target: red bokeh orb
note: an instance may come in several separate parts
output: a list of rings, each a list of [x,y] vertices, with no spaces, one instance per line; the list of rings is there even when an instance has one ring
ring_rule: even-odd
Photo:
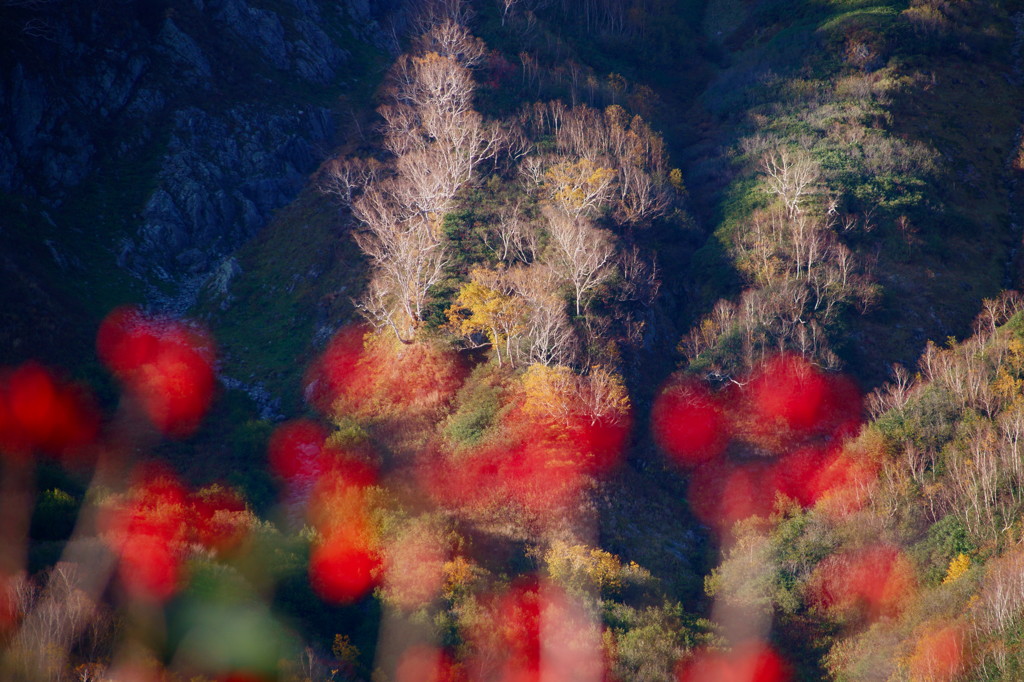
[[[693,467],[720,456],[728,445],[730,437],[730,425],[727,413],[707,388],[695,382],[684,382],[670,386],[659,395],[652,410],[652,429],[657,442],[677,463],[685,467]]]
[[[184,437],[194,433],[211,402],[215,381],[212,343],[207,335],[178,320],[149,316],[134,308],[119,308],[112,312],[101,325],[97,338],[97,346],[100,357],[134,398],[138,400],[148,418],[162,433],[175,437]]]

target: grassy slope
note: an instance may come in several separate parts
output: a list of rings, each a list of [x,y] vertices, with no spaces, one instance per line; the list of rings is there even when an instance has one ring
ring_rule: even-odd
[[[915,360],[925,340],[965,334],[982,297],[994,295],[1002,286],[1015,236],[1010,227],[1005,164],[1015,141],[1023,91],[1008,82],[1010,25],[1006,11],[992,12],[957,45],[933,45],[918,39],[901,13],[907,3],[858,0],[836,0],[802,4],[798,10],[773,1],[742,3],[723,0],[709,3],[704,25],[711,39],[719,41],[719,72],[691,116],[704,123],[705,135],[690,149],[689,175],[700,213],[715,228],[715,236],[699,254],[693,269],[716,286],[703,286],[704,306],[739,284],[722,269],[723,247],[762,198],[752,190],[755,165],[738,153],[738,139],[758,133],[772,134],[789,143],[811,134],[818,157],[847,151],[814,114],[842,78],[865,76],[847,57],[849,46],[859,39],[879,52],[879,62],[866,71],[876,83],[885,78],[888,93],[880,119],[863,121],[867,130],[909,145],[919,142],[938,151],[936,172],[920,175],[924,186],[905,186],[924,195],[918,205],[879,210],[876,230],[856,243],[862,258],[879,257],[876,275],[886,291],[880,307],[871,315],[851,319],[844,355],[852,369],[869,385],[882,380],[889,362]],[[893,226],[900,213],[906,213],[917,232],[910,244]]]
[[[983,297],[990,297],[1004,287],[1021,287],[1009,270],[1011,253],[1020,237],[1010,224],[1007,162],[1017,137],[1024,97],[1021,87],[1008,85],[1009,63],[999,54],[983,60],[954,54],[922,67],[922,77],[893,105],[894,129],[900,135],[929,141],[942,153],[944,170],[941,185],[935,189],[948,208],[922,229],[923,248],[904,261],[885,258],[878,274],[888,293],[882,309],[863,322],[863,338],[877,348],[864,359],[876,366],[882,361],[912,361],[921,348],[922,336],[938,341],[951,334],[963,339]]]
[[[230,285],[228,302],[207,291],[196,312],[207,319],[223,350],[225,374],[247,383],[261,382],[281,402],[286,414],[301,409],[301,376],[325,337],[316,335],[319,329],[333,330],[354,317],[350,299],[357,298],[366,282],[365,263],[350,234],[352,218],[310,183],[295,201],[278,211],[267,227],[235,253],[242,271]],[[342,141],[341,153],[357,152],[363,131],[373,126],[372,98],[389,60],[379,51],[363,46],[353,58],[352,72],[360,75],[357,82],[334,103],[340,121],[337,139]]]
[[[1021,10],[1020,3],[1007,3],[989,15],[984,39],[922,50],[908,44],[894,48],[883,74],[898,84],[879,127],[899,140],[923,142],[939,151],[938,169],[923,188],[927,199],[915,215],[917,233],[907,240],[889,225],[882,225],[858,244],[861,254],[878,253],[877,275],[886,292],[880,308],[868,316],[850,321],[848,366],[867,384],[881,382],[887,362],[914,363],[926,338],[942,341],[948,334],[965,335],[984,298],[1007,286],[1021,286],[1009,262],[1019,236],[1011,225],[1008,160],[1015,146],[1024,107],[1024,93],[1011,75],[1009,13]],[[697,256],[692,272],[705,274],[705,305],[740,285],[728,272],[724,247],[760,200],[751,190],[753,172],[734,151],[737,139],[758,129],[752,121],[759,113],[769,119],[763,127],[785,138],[806,93],[799,80],[828,84],[851,69],[827,54],[851,25],[893,25],[908,3],[847,0],[804,4],[798,11],[776,12],[780,3],[711,0],[704,24],[707,38],[720,42],[717,77],[691,115],[704,135],[689,149],[687,172],[700,214],[716,232]],[[789,614],[778,640],[799,665],[801,678],[820,679],[825,673],[818,660],[835,633],[801,614]],[[767,66],[790,88],[791,101],[758,98],[757,72]],[[917,562],[936,541],[927,526],[905,532]],[[930,569],[929,586],[940,580],[954,551],[944,546],[942,555]],[[909,622],[936,607],[932,596],[915,605]],[[776,540],[781,554],[794,542],[780,528]]]
[[[357,298],[366,280],[365,265],[350,235],[340,209],[309,186],[294,202],[279,212],[269,226],[236,254],[243,272],[230,286],[231,301],[222,311],[217,305],[207,312],[222,349],[225,373],[244,382],[260,381],[276,396],[283,399],[286,413],[296,411],[301,403],[301,375],[315,353],[318,328],[333,329],[354,316],[350,298]]]
[[[350,299],[357,298],[366,281],[365,264],[350,234],[351,219],[310,183],[291,204],[280,209],[262,231],[233,254],[242,270],[230,283],[226,298],[205,288],[191,314],[205,321],[217,342],[223,374],[252,388],[258,388],[276,402],[275,411],[290,417],[303,411],[302,376],[331,331],[355,318]],[[165,443],[161,453],[177,463],[178,468],[195,481],[221,480],[240,485],[259,511],[267,512],[276,498],[275,485],[265,468],[266,444],[274,424],[260,414],[254,401],[242,390],[224,391],[195,437],[186,444]],[[348,151],[354,151],[361,140],[361,132],[372,125],[371,101],[388,60],[379,50],[361,43],[349,43],[353,77],[343,94],[328,97],[340,122],[337,137]]]

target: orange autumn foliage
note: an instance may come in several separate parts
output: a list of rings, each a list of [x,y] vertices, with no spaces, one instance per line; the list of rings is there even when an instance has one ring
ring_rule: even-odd
[[[833,610],[845,618],[860,619],[870,621],[899,615],[916,593],[917,582],[912,563],[899,548],[886,544],[877,544],[856,550],[831,555],[819,564],[812,578],[810,588],[812,602],[821,608]]]
[[[363,326],[353,326],[338,332],[322,355],[306,374],[306,395],[311,404],[325,414],[351,416],[360,420],[372,420],[398,416],[432,416],[452,399],[465,378],[466,371],[456,353],[428,342],[401,343],[389,337],[371,334]]]
[[[944,625],[933,624],[920,635],[908,663],[911,679],[915,681],[948,682],[958,678],[967,666],[966,635],[958,624]]]

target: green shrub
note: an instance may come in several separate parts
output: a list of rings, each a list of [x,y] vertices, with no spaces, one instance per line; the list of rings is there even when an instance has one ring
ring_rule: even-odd
[[[913,547],[912,552],[921,569],[921,574],[927,584],[938,585],[946,575],[950,560],[960,554],[971,555],[977,548],[970,538],[967,530],[955,514],[949,514],[934,524],[928,529],[926,538]]]
[[[493,380],[493,372],[487,363],[476,368],[456,399],[457,408],[449,418],[444,434],[457,445],[472,445],[479,442],[494,423],[501,408],[501,387]]]

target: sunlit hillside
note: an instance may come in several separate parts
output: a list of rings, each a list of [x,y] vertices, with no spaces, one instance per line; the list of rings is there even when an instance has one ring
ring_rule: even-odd
[[[1024,2],[1000,0],[0,0],[0,585],[0,679],[16,681],[275,682],[785,682],[801,680],[1020,680],[1024,668],[1024,271],[1020,259],[1024,157]]]

